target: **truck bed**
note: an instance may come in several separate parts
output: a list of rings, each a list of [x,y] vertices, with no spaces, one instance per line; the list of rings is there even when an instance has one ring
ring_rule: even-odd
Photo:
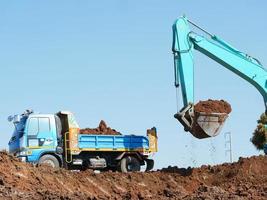
[[[129,135],[95,135],[83,134],[79,134],[78,137],[78,147],[81,149],[85,150],[106,151],[140,151],[140,150],[144,151],[148,151],[149,149],[149,142],[148,138],[143,136]]]

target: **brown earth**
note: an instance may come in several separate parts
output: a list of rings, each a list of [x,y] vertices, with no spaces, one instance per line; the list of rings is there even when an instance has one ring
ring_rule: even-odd
[[[212,100],[210,99],[206,101],[200,101],[194,106],[194,110],[197,112],[204,112],[209,114],[212,113],[225,113],[229,114],[232,111],[231,106],[229,103],[223,100]]]
[[[203,166],[200,168],[183,168],[171,167],[153,172],[126,173],[106,172],[96,174],[90,170],[83,171],[79,172],[75,171],[68,171],[64,169],[54,169],[46,166],[34,167],[33,165],[20,162],[5,152],[0,152],[0,199],[84,199],[149,199],[153,200],[172,199],[184,199],[188,200],[199,199],[267,199],[267,156],[256,156],[249,158],[241,158],[238,162],[231,164],[226,164],[215,166]]]
[[[80,129],[80,133],[83,134],[89,134],[106,135],[121,135],[121,133],[116,131],[116,130],[109,127],[107,125],[105,121],[101,120],[98,127],[96,128],[88,128]]]

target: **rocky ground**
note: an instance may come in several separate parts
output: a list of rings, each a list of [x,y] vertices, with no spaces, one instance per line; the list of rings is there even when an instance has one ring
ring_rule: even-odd
[[[61,169],[54,169],[46,166],[36,167],[30,164],[20,162],[15,158],[9,155],[5,152],[0,152],[0,199],[154,199],[237,199],[267,199],[267,156],[260,156],[248,158],[241,158],[238,162],[231,164],[226,164],[215,166],[203,166],[200,168],[190,168],[186,169],[174,167],[169,167],[158,171],[143,173],[144,172],[126,174],[113,172],[105,172],[97,174],[90,170],[80,172]]]

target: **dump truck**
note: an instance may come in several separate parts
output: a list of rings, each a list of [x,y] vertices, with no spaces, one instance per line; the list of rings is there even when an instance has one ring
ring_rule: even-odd
[[[15,115],[9,116],[8,120],[14,123],[15,129],[9,143],[9,152],[23,161],[33,163],[39,165],[46,164],[55,167],[62,167],[67,169],[80,170],[88,169],[107,170],[126,172],[133,171],[140,171],[141,166],[145,166],[146,171],[153,169],[154,161],[150,158],[157,150],[157,134],[155,126],[151,129],[147,130],[147,136],[127,135],[104,135],[80,134],[80,128],[73,114],[68,111],[61,111],[55,114],[39,114],[27,109],[24,113]]]

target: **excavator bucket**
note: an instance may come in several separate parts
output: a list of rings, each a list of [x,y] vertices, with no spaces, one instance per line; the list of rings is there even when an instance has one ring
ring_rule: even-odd
[[[200,139],[209,137],[213,137],[217,136],[220,132],[224,124],[224,123],[228,116],[228,114],[224,113],[209,113],[199,112],[195,112],[194,115],[193,125],[191,130],[190,131],[194,136]]]
[[[210,99],[208,102],[205,102],[200,110],[205,110],[205,109],[208,111],[197,111],[197,110],[193,108],[196,107],[192,104],[190,104],[182,109],[177,113],[173,116],[184,126],[184,131],[189,131],[193,136],[199,139],[200,139],[217,136],[220,132],[225,122],[228,117],[228,113],[232,112],[231,111],[231,108],[229,104],[224,102],[213,101],[213,103]],[[218,110],[218,106],[222,106],[225,111],[226,112],[210,112],[211,109],[206,109],[209,108],[213,106],[217,107]]]

